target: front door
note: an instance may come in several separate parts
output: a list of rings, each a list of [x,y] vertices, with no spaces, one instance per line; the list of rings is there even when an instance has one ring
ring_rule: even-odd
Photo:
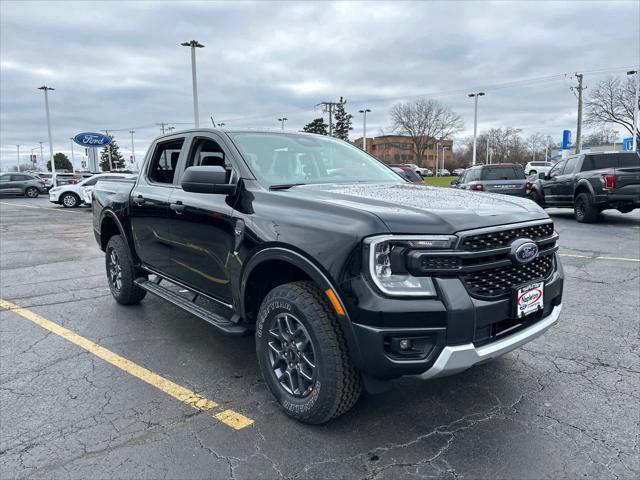
[[[169,201],[175,186],[177,166],[185,143],[185,137],[177,137],[156,144],[153,148],[150,159],[144,172],[140,174],[138,181],[131,193],[130,201],[131,211],[131,224],[136,251],[142,262],[153,269],[166,273],[170,266],[171,248],[168,225],[169,219]]]
[[[573,204],[574,182],[575,177],[574,172],[582,156],[575,156],[567,159],[565,166],[563,169],[561,174],[556,177],[556,202],[560,204],[566,204],[570,205]]]
[[[551,169],[547,175],[547,179],[542,181],[542,188],[544,195],[546,203],[553,204],[558,204],[558,178],[562,173],[564,167],[567,161],[565,160],[559,162]]]
[[[185,284],[227,303],[232,303],[232,296],[229,271],[230,263],[236,261],[233,255],[236,223],[233,217],[233,209],[229,202],[230,196],[219,194],[206,194],[187,192],[177,185],[171,197],[169,231],[172,248],[171,266],[168,273]],[[201,133],[193,138],[186,161],[180,173],[190,166],[224,166],[228,172],[228,180],[233,175],[228,152],[223,140],[216,133]]]

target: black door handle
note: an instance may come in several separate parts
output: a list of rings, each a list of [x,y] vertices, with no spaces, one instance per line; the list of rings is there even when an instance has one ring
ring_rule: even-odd
[[[145,199],[142,195],[138,195],[138,196],[133,198],[133,202],[137,205],[142,205],[144,204],[146,200]]]
[[[185,208],[182,202],[183,201],[177,201],[174,203],[170,204],[170,209],[176,213],[179,214],[181,214]]]

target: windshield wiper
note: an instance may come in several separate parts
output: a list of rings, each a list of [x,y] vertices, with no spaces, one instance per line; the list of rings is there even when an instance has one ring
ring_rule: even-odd
[[[281,184],[271,185],[268,190],[281,190],[288,189],[292,187],[297,186],[306,185],[306,183],[291,183],[287,184]]]

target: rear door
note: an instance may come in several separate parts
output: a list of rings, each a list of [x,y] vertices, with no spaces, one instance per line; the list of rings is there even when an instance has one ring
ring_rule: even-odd
[[[177,135],[161,140],[153,145],[143,171],[131,193],[130,202],[130,211],[131,225],[135,247],[138,255],[144,264],[164,274],[169,270],[172,246],[169,237],[169,199],[176,186],[176,173],[185,142],[185,137]]]
[[[0,174],[0,193],[5,194],[11,194],[16,193],[16,189],[13,184],[11,177],[11,174]]]
[[[172,246],[171,264],[168,273],[185,284],[229,304],[233,303],[230,279],[230,268],[237,268],[237,260],[233,255],[236,230],[238,219],[234,218],[232,205],[228,202],[231,197],[219,194],[186,193],[178,184],[173,192],[169,213],[169,236]],[[232,165],[231,151],[226,144],[224,138],[213,132],[201,132],[193,137],[186,160],[180,170],[180,177],[189,166],[221,166],[227,169],[229,182],[235,174]]]

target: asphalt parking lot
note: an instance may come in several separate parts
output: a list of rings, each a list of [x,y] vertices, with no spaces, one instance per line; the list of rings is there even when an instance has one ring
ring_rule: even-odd
[[[639,445],[640,407],[640,213],[606,212],[602,222],[592,225],[577,224],[568,210],[549,210],[559,233],[566,282],[561,323],[537,340],[493,362],[456,376],[427,382],[410,379],[398,381],[393,390],[376,396],[365,395],[348,414],[324,426],[305,426],[283,415],[260,381],[252,337],[225,338],[207,324],[150,295],[137,307],[123,307],[113,302],[105,279],[103,255],[94,242],[89,208],[67,210],[50,204],[46,198],[30,199],[0,197],[0,297],[3,301],[0,325],[0,478],[366,478],[370,479],[431,478],[638,478],[640,474]],[[197,396],[199,405],[179,399],[182,390]]]

